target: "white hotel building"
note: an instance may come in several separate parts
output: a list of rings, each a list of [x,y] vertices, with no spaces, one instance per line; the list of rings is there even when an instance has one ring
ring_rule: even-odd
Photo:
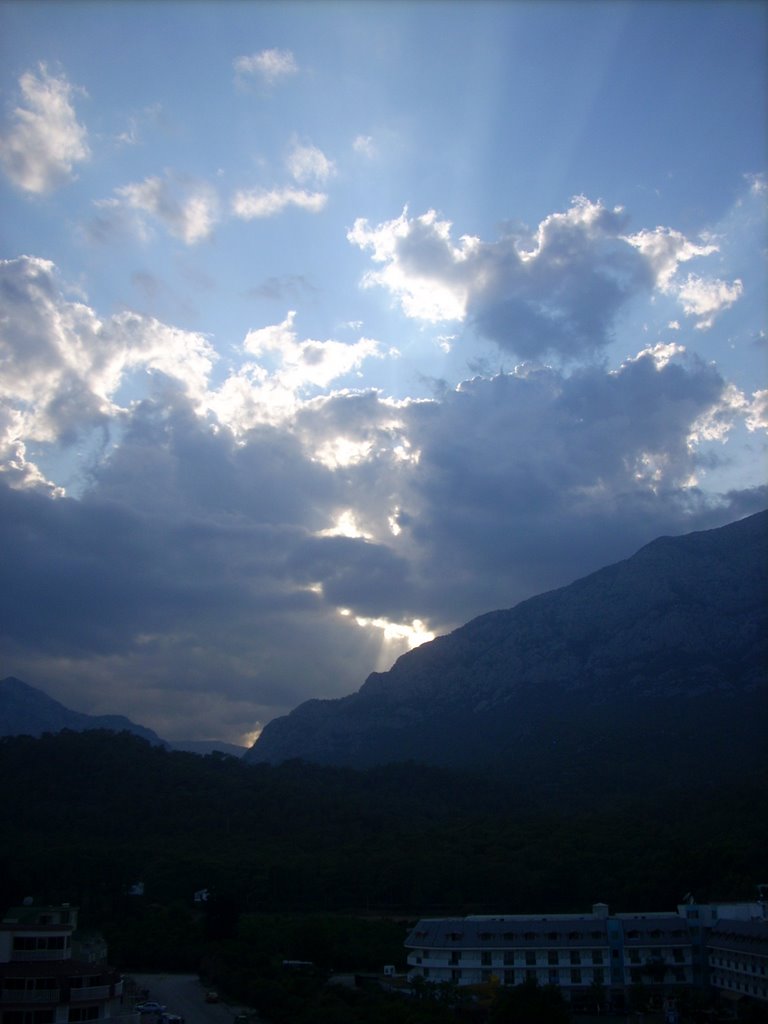
[[[437,984],[475,985],[492,982],[512,986],[527,982],[558,986],[571,1002],[594,1000],[596,990],[602,991],[604,1001],[620,1007],[632,986],[641,985],[649,992],[671,997],[686,988],[726,988],[720,980],[727,968],[715,973],[710,942],[721,943],[728,934],[733,947],[731,923],[739,918],[750,937],[740,943],[750,949],[744,956],[734,950],[727,960],[733,973],[743,961],[751,972],[750,989],[733,987],[747,984],[745,979],[730,978],[731,992],[768,1002],[765,977],[759,986],[760,969],[765,967],[768,950],[768,921],[765,902],[727,905],[682,904],[676,913],[610,913],[607,904],[594,904],[590,914],[476,916],[420,920],[406,940],[409,977]]]

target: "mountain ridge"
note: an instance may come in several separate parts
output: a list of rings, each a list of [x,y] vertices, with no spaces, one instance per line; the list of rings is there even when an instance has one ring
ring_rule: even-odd
[[[28,684],[13,675],[0,680],[0,736],[28,735],[38,737],[47,732],[56,733],[66,729],[77,732],[101,729],[116,732],[129,732],[142,738],[153,744],[177,750],[203,754],[215,751],[240,756],[246,748],[218,741],[168,741],[162,738],[152,729],[136,723],[122,715],[91,715],[72,710],[39,689]]]
[[[716,720],[732,720],[734,697],[752,714],[764,717],[768,624],[766,601],[768,515],[766,511],[715,530],[655,539],[630,557],[557,589],[528,599],[510,609],[491,611],[400,657],[387,672],[370,674],[357,692],[335,700],[306,702],[283,718],[269,722],[245,760],[278,762],[292,757],[357,766],[413,758],[436,764],[503,760],[523,761],[511,748],[517,743],[576,746],[577,731],[594,732],[598,722],[633,743],[632,716],[658,732],[653,715],[663,712],[683,724],[686,714],[698,719],[710,742],[716,742]],[[540,749],[528,755],[542,761]],[[704,722],[707,709],[715,721]]]

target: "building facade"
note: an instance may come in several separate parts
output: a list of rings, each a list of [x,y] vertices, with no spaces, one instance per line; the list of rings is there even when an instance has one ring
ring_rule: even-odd
[[[65,904],[52,907],[26,905],[8,910],[0,923],[0,1024],[97,1024],[110,1020],[122,994],[122,980],[116,972],[102,963],[73,958],[73,935],[77,926],[77,909]]]
[[[738,904],[741,922],[726,916],[736,906],[683,904],[676,913],[610,913],[607,904],[595,904],[590,914],[477,916],[420,920],[406,940],[409,977],[433,983],[518,985],[527,982],[557,986],[568,1000],[575,1003],[596,1003],[623,1007],[631,990],[640,985],[646,993],[669,999],[688,988],[728,990],[763,1000],[768,979],[764,974],[768,952],[768,924],[764,903]],[[734,989],[736,972],[748,972],[750,988]],[[726,965],[714,962],[726,956],[725,941],[730,942]],[[746,974],[737,984],[747,985]]]

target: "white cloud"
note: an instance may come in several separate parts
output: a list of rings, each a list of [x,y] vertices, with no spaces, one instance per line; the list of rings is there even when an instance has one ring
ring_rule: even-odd
[[[47,192],[72,179],[74,166],[90,157],[86,128],[78,122],[73,104],[73,96],[78,90],[70,84],[64,75],[55,76],[49,73],[45,64],[40,63],[37,74],[29,70],[18,79],[23,102],[12,111],[12,125],[0,140],[0,159],[7,175],[13,183],[28,192],[38,194]]]
[[[511,234],[492,244],[466,234],[453,244],[450,221],[439,219],[434,210],[412,220],[405,209],[400,217],[371,229],[365,219],[358,219],[347,236],[350,242],[371,251],[373,262],[383,264],[383,270],[369,272],[363,279],[363,285],[381,285],[397,298],[407,316],[434,322],[470,319],[486,337],[526,357],[537,357],[549,350],[571,358],[598,349],[608,341],[614,316],[630,295],[650,284],[644,260],[619,236],[626,220],[620,207],[612,210],[577,196],[568,211],[547,216],[532,235]]]
[[[97,201],[95,205],[104,212],[108,221],[111,215],[114,220],[129,211],[140,216],[136,226],[143,238],[147,236],[147,225],[142,215],[146,214],[163,224],[170,233],[188,245],[197,244],[210,236],[218,220],[218,201],[215,191],[206,183],[192,181],[168,174],[164,178],[150,177],[141,182],[128,184],[114,189],[117,198]]]
[[[698,245],[690,241],[680,232],[669,228],[659,227],[653,230],[645,230],[626,236],[626,241],[640,251],[648,260],[655,275],[657,286],[664,292],[672,290],[673,280],[681,263],[686,262],[696,257],[705,256],[718,252],[718,247],[713,243]]]
[[[323,184],[336,174],[336,170],[333,161],[329,160],[319,148],[311,145],[302,145],[296,141],[286,161],[290,175],[299,183]]]
[[[707,279],[690,274],[677,286],[677,297],[686,315],[698,317],[696,327],[702,330],[711,327],[717,314],[734,304],[743,294],[742,280],[736,279],[730,284],[719,279]]]
[[[4,298],[4,317],[0,334],[0,359],[4,369],[0,382],[0,398],[12,412],[16,441],[71,442],[83,431],[107,422],[122,412],[113,399],[128,372],[139,369],[159,372],[178,382],[193,401],[199,404],[205,392],[215,352],[200,334],[183,331],[150,318],[122,311],[102,321],[86,303],[67,299],[53,263],[34,256],[0,262],[0,293]]]
[[[695,258],[704,257],[720,252],[718,245],[705,239],[701,245],[692,242],[679,232],[668,228],[658,227],[652,231],[645,230],[626,237],[627,241],[641,252],[647,258],[654,273],[657,286],[661,292],[674,296],[680,304],[685,314],[697,318],[696,329],[706,329],[712,326],[716,315],[735,303],[743,293],[742,283],[738,278],[731,283],[714,278],[705,278],[690,272],[684,280],[679,277],[679,265]]]
[[[340,378],[358,371],[365,359],[382,357],[381,348],[375,340],[362,337],[352,344],[331,340],[299,339],[294,327],[295,312],[290,311],[281,323],[249,331],[243,343],[243,350],[258,360],[246,364],[226,379],[210,400],[210,409],[238,435],[259,423],[283,423],[296,414],[302,403]]]
[[[326,193],[312,192],[287,187],[269,190],[263,189],[241,190],[235,194],[232,204],[232,211],[238,217],[245,220],[270,217],[280,213],[289,206],[295,206],[313,213],[319,212],[326,206],[327,198]]]
[[[431,322],[468,321],[487,337],[524,358],[538,359],[549,353],[571,360],[595,354],[611,341],[617,315],[636,296],[657,290],[675,297],[687,315],[697,318],[696,327],[710,327],[715,316],[741,296],[742,286],[738,280],[731,283],[690,274],[681,282],[678,272],[682,263],[719,252],[716,244],[708,238],[697,245],[668,227],[625,235],[627,218],[621,206],[613,209],[578,195],[568,210],[546,216],[533,233],[511,232],[492,243],[465,234],[454,244],[451,224],[432,211],[411,219],[406,209],[399,217],[372,228],[364,218],[357,219],[347,236],[351,243],[370,252],[373,262],[382,266],[363,275],[363,286],[381,285],[397,300],[406,316]]]
[[[373,159],[377,154],[377,149],[373,137],[366,135],[357,135],[352,142],[352,148],[354,152],[369,159]]]
[[[467,236],[462,237],[457,247],[450,241],[451,222],[439,219],[434,209],[415,219],[409,219],[406,208],[399,217],[371,228],[365,218],[358,218],[347,235],[348,240],[362,249],[371,249],[373,262],[384,264],[382,271],[369,272],[363,279],[364,286],[382,285],[397,298],[407,316],[434,322],[464,319],[470,284],[467,274],[471,272],[470,257],[476,252],[478,240]]]
[[[759,390],[753,393],[751,402],[747,404],[746,426],[751,433],[760,430],[764,430],[768,431],[768,389],[763,390]]]
[[[264,50],[256,54],[236,58],[233,63],[237,74],[259,77],[268,84],[272,84],[278,80],[297,73],[299,69],[292,51],[273,48]]]

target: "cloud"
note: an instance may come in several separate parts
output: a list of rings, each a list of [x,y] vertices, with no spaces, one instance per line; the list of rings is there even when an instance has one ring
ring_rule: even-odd
[[[464,236],[457,247],[450,240],[451,223],[447,221],[441,221],[434,210],[414,219],[409,219],[406,207],[398,218],[371,229],[364,218],[358,218],[347,235],[349,241],[363,249],[371,250],[374,262],[385,265],[382,270],[369,272],[362,281],[365,286],[382,285],[397,298],[407,316],[434,322],[463,319],[466,313],[472,252],[476,250],[477,240]]]
[[[685,238],[681,233],[668,228],[658,227],[652,231],[646,230],[627,236],[626,240],[646,256],[656,279],[656,285],[663,293],[673,295],[680,304],[685,314],[696,318],[697,329],[706,329],[712,326],[716,315],[735,303],[743,294],[743,284],[738,278],[730,284],[719,279],[703,277],[690,273],[682,280],[679,274],[680,264],[695,258],[708,256],[718,252],[719,248],[714,242],[694,243]]]
[[[719,279],[706,279],[691,274],[677,287],[677,296],[686,315],[697,317],[696,328],[703,329],[711,327],[717,314],[735,303],[743,294],[743,286],[741,280],[737,279],[730,284]]]
[[[355,153],[369,159],[373,159],[377,154],[377,148],[372,136],[364,135],[358,135],[353,139],[352,148]]]
[[[239,190],[232,200],[232,211],[234,215],[244,220],[269,217],[274,216],[290,206],[296,206],[309,212],[318,213],[326,206],[327,194],[308,191],[288,187],[269,190],[265,189]]]
[[[267,84],[271,85],[281,79],[297,73],[299,69],[292,52],[288,50],[272,49],[266,49],[256,54],[237,57],[233,63],[236,72],[240,75],[245,76],[258,77]]]
[[[352,345],[334,340],[299,339],[294,329],[295,312],[290,311],[281,323],[249,331],[243,342],[243,351],[256,360],[247,362],[236,372],[230,375],[209,399],[209,405],[221,422],[238,434],[260,423],[285,423],[309,397],[327,390],[333,382],[358,370],[366,359],[383,356],[380,345],[374,340],[362,337]]]
[[[82,711],[126,713],[171,738],[212,735],[235,741],[308,697],[338,697],[357,688],[371,669],[385,667],[419,635],[446,631],[480,613],[509,605],[625,557],[656,536],[716,526],[766,505],[766,488],[719,493],[706,474],[727,465],[728,439],[766,426],[766,392],[745,393],[682,345],[683,331],[637,342],[620,366],[589,358],[607,342],[621,309],[639,294],[690,304],[689,323],[707,319],[727,301],[717,278],[689,275],[690,261],[713,257],[711,237],[692,242],[662,230],[629,242],[625,213],[580,199],[530,232],[508,231],[494,243],[463,235],[435,212],[372,226],[359,220],[348,236],[374,260],[372,283],[386,290],[410,317],[471,323],[507,350],[561,356],[554,366],[522,361],[514,370],[443,385],[431,398],[395,398],[363,385],[366,361],[396,358],[396,352],[356,329],[351,342],[303,336],[294,310],[255,324],[218,361],[207,337],[131,312],[102,313],[64,281],[51,261],[28,255],[0,263],[0,292],[5,318],[0,327],[0,512],[7,554],[0,600],[0,646],[13,672]],[[61,490],[61,456],[71,465],[75,445],[88,455],[74,498]],[[135,194],[155,212],[151,191]],[[136,280],[150,291],[157,285],[150,276]]]
[[[79,90],[70,84],[64,74],[57,76],[49,73],[45,63],[40,63],[37,72],[27,71],[18,81],[23,102],[12,111],[10,128],[0,139],[0,159],[6,174],[15,185],[30,193],[39,194],[48,192],[72,179],[75,165],[87,160],[90,155],[85,127],[78,122],[73,104],[73,97]]]
[[[750,432],[755,432],[759,430],[768,431],[768,389],[755,391],[752,396],[752,400],[747,406],[746,426]]]
[[[683,282],[677,275],[681,263],[719,251],[713,242],[697,245],[669,228],[626,235],[627,218],[620,206],[612,209],[579,195],[567,211],[546,216],[533,233],[514,231],[491,243],[466,234],[452,241],[452,224],[433,211],[411,219],[406,208],[399,217],[372,228],[364,218],[357,219],[347,236],[351,243],[370,252],[374,263],[382,267],[363,276],[364,287],[383,286],[400,305],[406,316],[434,323],[466,321],[502,348],[528,360],[554,356],[571,361],[595,355],[613,340],[615,323],[620,312],[637,296],[651,294],[654,289],[675,296],[685,314],[697,318],[696,327],[710,327],[715,316],[741,297],[741,281],[730,283],[689,274]]]
[[[21,262],[13,266],[7,294],[17,293],[13,353],[49,394],[46,408],[68,392],[73,361],[87,395],[101,373],[107,393],[131,358],[116,344],[131,333],[138,366],[166,357],[163,373],[183,372],[197,353],[198,387],[157,388],[120,410],[106,402],[102,414],[120,418],[113,444],[92,467],[87,488],[77,500],[52,496],[42,487],[19,489],[14,478],[0,473],[0,511],[8,555],[0,601],[0,641],[16,673],[81,710],[123,712],[172,738],[211,735],[234,740],[310,696],[339,696],[357,688],[371,669],[391,662],[419,630],[443,632],[481,612],[502,607],[621,558],[655,536],[711,526],[758,508],[764,492],[707,498],[691,481],[700,467],[695,427],[715,409],[723,427],[746,415],[715,368],[673,346],[645,350],[612,372],[599,365],[570,372],[527,369],[469,381],[433,400],[393,400],[372,391],[326,390],[375,352],[363,338],[351,346],[299,338],[291,312],[279,323],[250,331],[243,344],[245,365],[226,380],[253,404],[251,419],[226,403],[227,388],[205,391],[208,365],[204,340],[137,317],[101,321],[92,309],[65,299],[51,265]],[[272,388],[292,394],[278,418],[263,415]],[[17,330],[25,319],[29,338],[41,338],[40,347],[27,354]],[[24,303],[42,307],[37,317],[21,315]]]
[[[249,289],[247,294],[255,298],[261,298],[273,300],[283,299],[287,296],[294,296],[315,291],[314,287],[304,275],[282,275],[280,276],[272,276],[266,279],[260,284]]]
[[[333,161],[329,160],[319,148],[311,145],[305,145],[295,142],[286,161],[289,172],[294,179],[300,184],[324,184],[335,175],[336,171]]]
[[[81,436],[82,431],[107,424],[121,412],[113,399],[127,373],[139,369],[158,372],[176,381],[196,401],[204,394],[215,353],[200,334],[182,331],[153,319],[122,311],[102,321],[86,303],[68,298],[52,262],[34,257],[0,261],[0,288],[5,314],[0,335],[0,356],[4,368],[0,383],[0,400],[13,410],[18,440],[67,444]]]
[[[150,177],[141,182],[128,184],[115,189],[115,198],[96,201],[95,205],[102,211],[100,224],[95,231],[108,232],[121,222],[127,214],[138,217],[135,224],[141,236],[146,237],[148,232],[146,215],[162,224],[174,236],[188,245],[197,244],[210,236],[218,220],[218,202],[215,191],[206,183],[192,181],[167,173],[164,178]]]

